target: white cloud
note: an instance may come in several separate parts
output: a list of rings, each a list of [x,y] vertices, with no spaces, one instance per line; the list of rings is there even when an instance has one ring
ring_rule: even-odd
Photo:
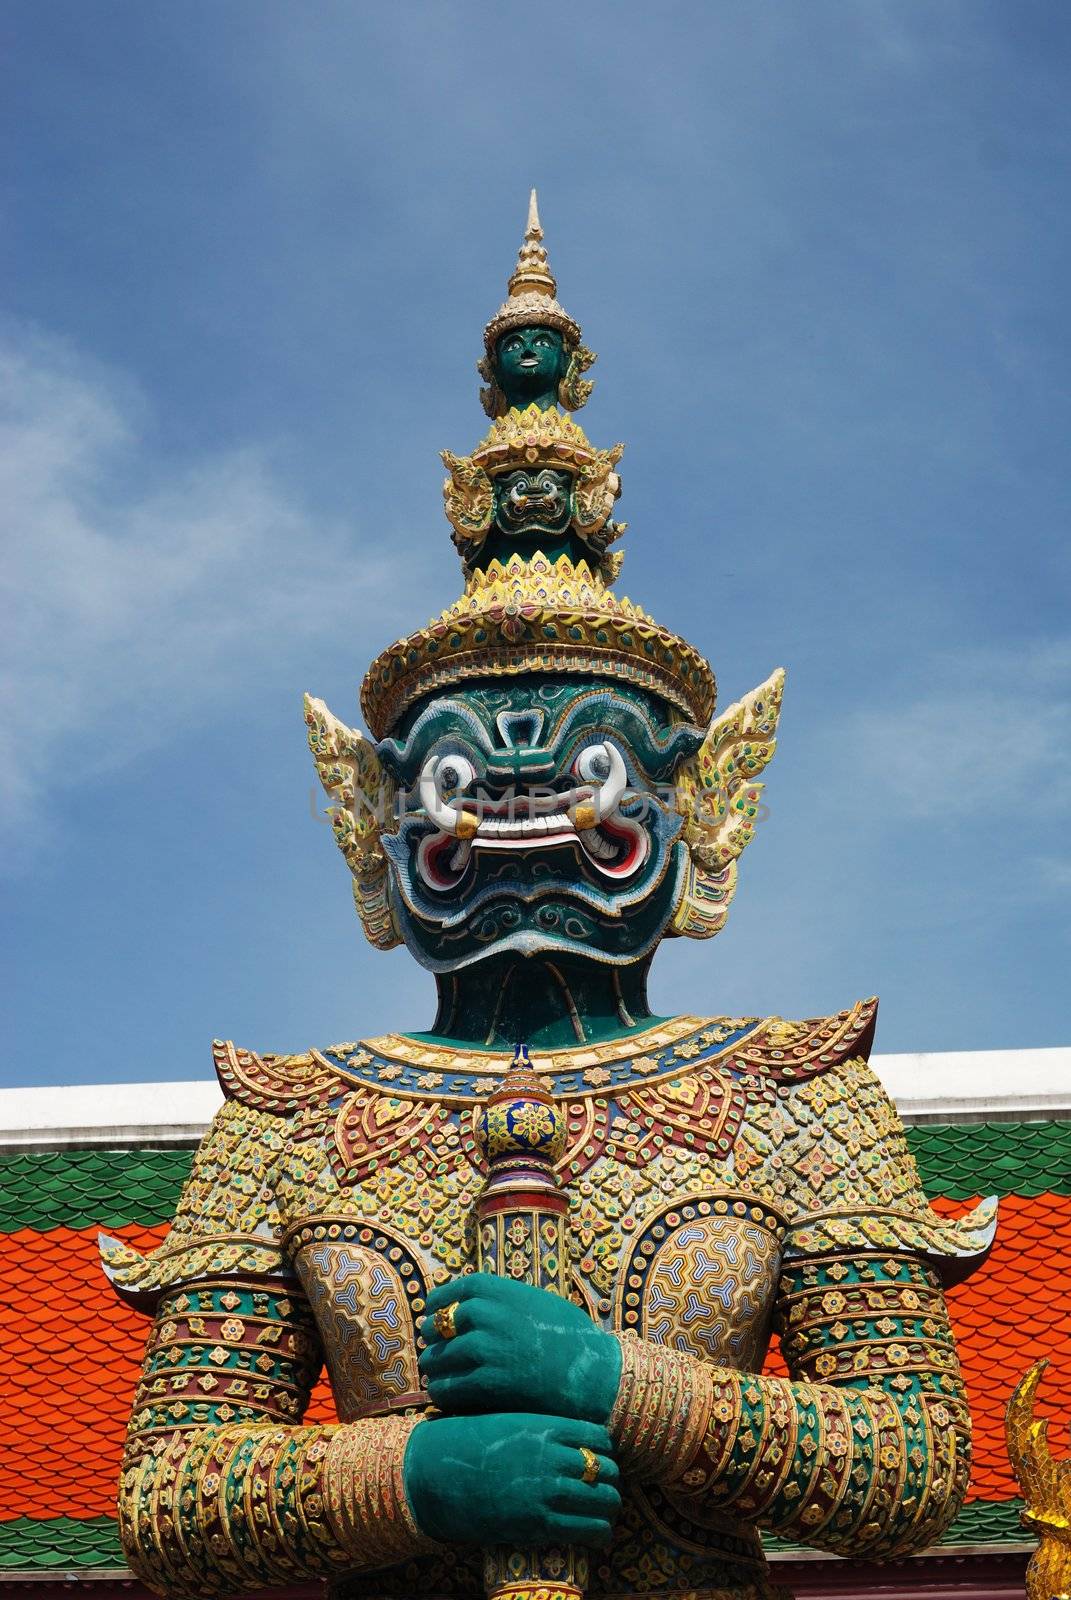
[[[853,712],[838,734],[853,770],[883,791],[890,806],[907,818],[955,821],[986,814],[1021,829],[1032,814],[1049,814],[1065,805],[1071,795],[1071,641],[1051,640],[934,655],[927,664],[930,685],[897,707]]]
[[[159,460],[147,437],[150,419],[141,396],[121,375],[102,371],[70,346],[30,329],[0,329],[0,494],[7,620],[0,649],[4,688],[0,709],[0,827],[24,829],[34,809],[50,793],[119,766],[136,750],[165,739],[188,718],[228,705],[265,665],[307,649],[310,640],[344,628],[349,658],[361,662],[361,619],[369,629],[369,652],[415,619],[411,574],[403,584],[401,558],[363,549],[353,530],[316,524],[282,485],[262,449],[225,450],[174,469]]]

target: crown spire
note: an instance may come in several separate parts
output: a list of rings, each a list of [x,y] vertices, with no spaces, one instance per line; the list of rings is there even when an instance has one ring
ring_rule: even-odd
[[[508,283],[509,298],[514,299],[529,294],[538,294],[553,300],[558,286],[550,268],[546,250],[542,242],[544,235],[539,216],[537,192],[534,187],[530,194],[527,224],[524,240],[519,250],[517,266]]]

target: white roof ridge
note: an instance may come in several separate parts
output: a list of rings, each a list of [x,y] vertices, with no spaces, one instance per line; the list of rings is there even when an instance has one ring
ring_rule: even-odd
[[[215,1079],[91,1085],[0,1088],[0,1150],[88,1145],[189,1145],[197,1142],[224,1098]],[[1034,1049],[876,1054],[871,1061],[906,1123],[1038,1120],[1071,1120],[1071,1050],[1070,1046]]]

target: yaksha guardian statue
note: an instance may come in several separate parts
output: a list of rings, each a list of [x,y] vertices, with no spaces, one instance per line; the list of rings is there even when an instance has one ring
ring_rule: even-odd
[[[382,950],[401,943],[437,978],[439,1005],[433,1026],[282,1056],[214,1046],[226,1102],[202,1143],[167,1239],[148,1256],[105,1239],[104,1265],[118,1292],[155,1316],[130,1425],[119,1498],[122,1537],[132,1570],[163,1595],[228,1596],[309,1578],[331,1579],[337,1600],[559,1600],[770,1595],[760,1529],[840,1554],[881,1558],[925,1548],[954,1518],[968,1479],[970,1426],[942,1291],[981,1259],[993,1237],[990,1205],[953,1224],[929,1209],[895,1112],[867,1064],[875,1002],[816,1019],[651,1015],[645,978],[664,936],[710,937],[724,925],[773,746],[782,693],[781,672],[717,716],[712,668],[695,649],[616,593],[620,448],[596,449],[572,416],[591,393],[580,329],[557,300],[534,203],[507,300],[486,327],[483,398],[491,429],[469,457],[447,455],[446,507],[466,579],[461,599],[373,662],[360,696],[369,739],[308,699],[307,729],[367,938]],[[307,1397],[326,1361],[340,1421],[305,1426]],[[791,1376],[761,1375],[774,1331]]]

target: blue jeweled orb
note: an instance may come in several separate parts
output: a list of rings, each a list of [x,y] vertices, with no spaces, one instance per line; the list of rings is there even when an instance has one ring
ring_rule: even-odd
[[[501,1084],[490,1093],[476,1120],[475,1132],[478,1152],[490,1167],[500,1161],[530,1158],[542,1165],[553,1166],[564,1152],[567,1128],[566,1119],[546,1083],[532,1070],[526,1045],[517,1045],[511,1066]]]

